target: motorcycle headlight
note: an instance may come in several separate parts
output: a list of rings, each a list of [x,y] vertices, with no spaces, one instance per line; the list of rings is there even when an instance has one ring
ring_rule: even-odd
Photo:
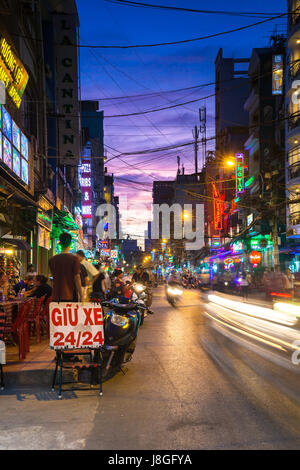
[[[122,326],[122,327],[126,325],[128,321],[127,317],[113,313],[112,313],[111,317],[111,321],[114,325],[118,326]]]
[[[135,285],[135,290],[138,294],[139,293],[143,292],[145,288],[144,287],[144,286],[140,284],[136,284],[138,285]]]
[[[176,296],[178,296],[182,295],[183,291],[177,288],[168,288],[168,294]]]

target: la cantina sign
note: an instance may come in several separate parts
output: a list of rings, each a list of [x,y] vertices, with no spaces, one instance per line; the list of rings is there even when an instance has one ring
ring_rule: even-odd
[[[260,252],[256,251],[252,251],[250,255],[250,262],[253,264],[260,264],[262,259],[262,256]]]
[[[72,349],[99,348],[104,342],[103,319],[101,304],[87,303],[60,303],[52,302],[50,305],[50,348],[55,349]]]

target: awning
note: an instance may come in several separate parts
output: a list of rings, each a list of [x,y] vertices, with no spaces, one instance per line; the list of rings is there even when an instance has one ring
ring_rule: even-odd
[[[0,238],[0,246],[5,246],[3,247],[9,246],[11,247],[12,246],[16,248],[18,250],[28,251],[31,250],[31,247],[29,243],[23,240],[14,238],[2,238],[4,237]]]

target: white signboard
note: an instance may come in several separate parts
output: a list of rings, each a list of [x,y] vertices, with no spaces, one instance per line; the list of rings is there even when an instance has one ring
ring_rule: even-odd
[[[55,350],[64,349],[75,349],[98,348],[104,343],[103,316],[101,305],[94,303],[78,303],[72,302],[68,303],[62,302],[52,302],[50,305],[50,348]]]

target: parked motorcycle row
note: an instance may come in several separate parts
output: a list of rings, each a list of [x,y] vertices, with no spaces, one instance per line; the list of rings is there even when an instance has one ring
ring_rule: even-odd
[[[143,325],[145,317],[154,312],[147,308],[148,288],[136,282],[132,287],[133,292],[131,298],[120,296],[102,302],[104,322],[104,334],[105,342],[101,352],[102,356],[102,360],[103,380],[107,380],[121,370],[123,366],[131,360],[135,349],[139,328]]]

